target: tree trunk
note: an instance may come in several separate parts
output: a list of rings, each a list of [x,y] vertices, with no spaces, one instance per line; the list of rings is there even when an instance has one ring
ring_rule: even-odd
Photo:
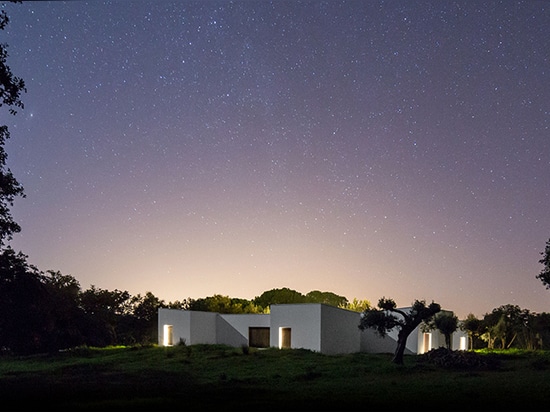
[[[404,333],[402,328],[398,335],[397,347],[392,362],[401,365],[403,365],[404,361],[404,352],[406,348],[406,344],[409,333]]]

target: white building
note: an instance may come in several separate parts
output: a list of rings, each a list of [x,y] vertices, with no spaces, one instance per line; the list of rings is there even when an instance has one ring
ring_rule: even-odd
[[[303,348],[326,354],[338,354],[362,352],[375,353],[392,353],[396,350],[397,330],[390,331],[385,338],[381,338],[372,330],[359,330],[360,313],[322,304],[285,304],[271,305],[269,314],[222,314],[211,312],[190,311],[160,308],[158,314],[158,342],[160,346],[172,346],[181,342],[188,345],[199,344],[224,344],[236,347],[246,346],[264,348],[270,347],[283,348]],[[422,333],[418,327],[417,332],[410,335],[407,342],[406,354],[420,354],[445,345],[444,336],[437,331]],[[453,339],[453,349],[466,349],[466,338],[462,332],[455,332]]]

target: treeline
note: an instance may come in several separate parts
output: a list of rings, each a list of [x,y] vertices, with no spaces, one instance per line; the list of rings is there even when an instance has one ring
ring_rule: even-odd
[[[0,253],[0,351],[4,353],[25,354],[51,352],[82,346],[102,347],[120,345],[155,344],[158,338],[157,315],[159,307],[225,313],[268,313],[271,304],[306,303],[322,303],[360,312],[371,308],[370,301],[354,299],[350,302],[344,297],[333,293],[315,290],[306,294],[287,288],[268,290],[251,300],[219,295],[196,299],[188,298],[180,301],[166,302],[150,292],[133,296],[126,291],[101,289],[93,285],[84,291],[74,277],[55,271],[42,272],[27,262],[27,256],[8,248]],[[468,333],[470,349],[497,348],[550,349],[550,313],[533,313],[514,305],[504,305],[478,319],[471,314],[459,323],[459,327]]]
[[[218,295],[196,299],[187,298],[181,301],[166,302],[150,292],[133,296],[127,291],[102,289],[93,285],[84,291],[75,277],[56,271],[42,272],[27,262],[27,256],[8,247],[0,253],[0,350],[4,353],[24,354],[50,352],[82,346],[102,347],[120,345],[152,344],[157,343],[157,314],[160,307],[178,309],[208,311],[223,313],[267,313],[272,303],[323,303],[353,310],[361,311],[369,307],[369,302],[355,299],[351,303],[344,297],[330,292],[312,291],[305,295],[287,288],[269,290],[251,300]]]
[[[478,349],[482,348],[495,349],[505,349],[516,348],[530,350],[543,349],[550,350],[550,313],[538,313],[532,312],[527,309],[523,309],[516,305],[507,304],[494,309],[480,318],[470,314],[460,322],[461,329],[468,333],[470,348]]]

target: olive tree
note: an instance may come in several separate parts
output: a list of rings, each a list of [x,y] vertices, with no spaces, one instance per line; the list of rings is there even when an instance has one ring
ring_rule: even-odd
[[[550,289],[550,239],[546,242],[545,251],[540,253],[543,257],[539,262],[544,266],[540,273],[536,277],[544,284],[547,289]]]
[[[385,337],[387,333],[395,328],[398,328],[398,337],[396,350],[392,361],[397,364],[403,364],[404,352],[406,348],[407,338],[423,321],[428,322],[436,313],[440,312],[441,308],[439,304],[432,302],[428,306],[424,300],[415,300],[410,308],[402,309],[398,309],[393,299],[382,297],[378,303],[378,309],[373,308],[365,310],[362,314],[359,327],[361,330],[370,329],[374,329],[381,337]]]
[[[437,330],[443,334],[445,338],[445,344],[447,349],[452,349],[452,335],[458,328],[459,321],[457,316],[453,312],[449,311],[442,311],[434,316],[428,321],[424,322],[422,330],[424,331]]]

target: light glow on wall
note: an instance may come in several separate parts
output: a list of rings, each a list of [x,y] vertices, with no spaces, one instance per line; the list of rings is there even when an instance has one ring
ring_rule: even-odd
[[[163,346],[173,346],[173,326],[171,325],[164,325],[163,328]]]
[[[423,336],[423,344],[422,353],[425,353],[429,351],[432,347],[432,334],[430,333],[424,333]]]

